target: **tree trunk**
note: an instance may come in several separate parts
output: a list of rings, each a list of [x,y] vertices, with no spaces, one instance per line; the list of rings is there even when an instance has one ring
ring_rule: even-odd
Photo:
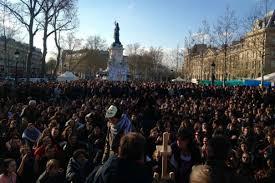
[[[34,39],[33,30],[33,19],[32,17],[34,16],[31,16],[30,20],[29,29],[29,43],[27,63],[27,69],[26,80],[28,85],[30,80],[31,74],[31,64],[33,52],[33,37]]]
[[[57,56],[57,60],[56,65],[54,71],[54,77],[56,77],[57,73],[60,63],[61,52],[61,48],[59,43],[60,37],[60,32],[57,34],[58,29],[57,31],[56,29],[54,39],[55,40],[55,44],[56,46],[58,51]]]
[[[49,15],[45,14],[45,23],[44,28],[43,43],[43,52],[41,60],[41,76],[44,77],[46,73],[46,63],[47,47],[47,42],[48,34],[47,36],[48,32],[47,34],[48,24],[48,16]]]
[[[224,58],[224,75],[223,82],[223,86],[225,86],[225,83],[227,79],[227,44],[225,45]]]

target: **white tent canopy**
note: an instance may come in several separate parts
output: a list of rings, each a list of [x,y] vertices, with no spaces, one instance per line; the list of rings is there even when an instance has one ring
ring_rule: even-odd
[[[274,73],[270,73],[270,74],[264,76],[264,81],[266,81],[275,82],[275,71]],[[261,77],[257,78],[255,79],[257,80],[261,80]]]
[[[78,80],[78,76],[77,78],[72,72],[66,71],[66,72],[57,77],[57,81],[61,82],[64,81],[73,81]]]
[[[180,76],[174,79],[172,79],[172,82],[185,82],[184,78],[183,80]]]

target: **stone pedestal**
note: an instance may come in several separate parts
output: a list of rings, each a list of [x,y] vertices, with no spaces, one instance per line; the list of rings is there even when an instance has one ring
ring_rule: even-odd
[[[110,54],[110,57],[108,62],[107,73],[107,79],[111,81],[127,81],[128,79],[129,69],[127,61],[123,55],[123,45],[113,44],[109,50]]]
[[[127,62],[126,57],[123,56],[123,46],[120,41],[119,38],[119,29],[120,31],[119,24],[116,22],[115,21],[114,40],[115,40],[111,46],[109,50],[110,55],[107,68],[105,71],[107,76],[106,79],[112,81],[127,81],[128,79],[129,71],[129,67]]]

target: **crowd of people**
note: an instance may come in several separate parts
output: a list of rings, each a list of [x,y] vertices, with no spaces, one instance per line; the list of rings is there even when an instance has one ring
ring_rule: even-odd
[[[189,83],[124,82],[94,81],[79,80],[71,82],[57,83],[52,82],[44,83],[21,84],[14,86],[2,82],[0,89],[0,183],[33,183],[63,182],[76,183],[89,182],[93,183],[132,182],[174,182],[178,183],[193,182],[257,182],[262,183],[275,182],[275,89],[260,87],[241,87],[202,86]],[[169,141],[172,151],[168,158],[168,172],[174,172],[175,176],[169,180],[163,180],[153,175],[161,172],[161,154],[155,147],[162,144],[162,132],[169,132]]]

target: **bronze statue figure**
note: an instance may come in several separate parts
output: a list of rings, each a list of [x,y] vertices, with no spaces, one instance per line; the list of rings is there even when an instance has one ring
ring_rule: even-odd
[[[118,22],[115,22],[115,26],[114,35],[115,43],[119,44],[120,46],[121,44],[119,38],[119,30],[120,30]]]

